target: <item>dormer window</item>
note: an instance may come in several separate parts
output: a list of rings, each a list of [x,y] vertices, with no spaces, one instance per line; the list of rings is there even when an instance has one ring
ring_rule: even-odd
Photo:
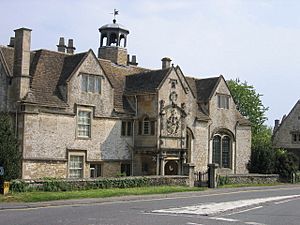
[[[218,108],[223,109],[229,109],[229,96],[225,95],[217,95],[218,101]]]
[[[86,74],[82,74],[81,77],[81,91],[83,92],[100,93],[101,93],[101,76]]]

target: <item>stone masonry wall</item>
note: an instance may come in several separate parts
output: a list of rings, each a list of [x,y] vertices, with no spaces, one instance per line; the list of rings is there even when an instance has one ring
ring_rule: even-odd
[[[68,171],[66,162],[60,162],[58,161],[46,162],[26,161],[24,162],[23,163],[23,171],[24,171],[23,175],[23,179],[35,179],[49,177],[62,178],[66,178],[67,172]]]

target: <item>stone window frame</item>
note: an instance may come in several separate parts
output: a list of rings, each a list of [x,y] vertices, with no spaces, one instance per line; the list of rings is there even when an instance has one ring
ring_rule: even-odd
[[[221,168],[226,168],[231,169],[232,167],[232,154],[233,148],[232,143],[233,145],[233,140],[231,136],[230,135],[217,133],[217,134],[214,135],[212,139],[212,163],[216,163],[220,165],[218,166]],[[219,145],[220,149],[218,151],[218,152],[215,151],[215,142],[214,142],[217,137],[219,138],[220,142],[219,141],[220,147]],[[223,141],[228,138],[229,141],[228,148],[229,146],[228,151],[225,152],[224,150],[224,146]],[[225,163],[224,159],[224,154],[227,154],[226,161]],[[219,157],[216,158],[218,159],[215,159],[216,155],[216,153],[218,153]],[[226,166],[223,165],[226,163]]]
[[[154,136],[156,132],[155,133],[156,125],[155,120],[150,118],[151,117],[147,116],[148,115],[144,116],[142,120],[139,121],[138,126],[138,133],[139,135],[150,136]]]
[[[121,175],[122,174],[124,174],[125,172],[126,176],[130,176],[132,172],[131,169],[132,171],[132,167],[131,163],[121,163],[120,168]]]
[[[300,144],[300,132],[298,131],[293,131],[295,132],[291,132],[291,140],[292,144]]]
[[[89,167],[90,165],[90,172],[89,177],[91,178],[95,178],[93,179],[100,177],[104,176],[103,175],[103,164],[99,162],[90,162]],[[92,167],[94,167],[94,171],[95,171],[94,175],[92,177]]]
[[[83,178],[85,177],[85,173],[86,159],[86,152],[82,151],[69,151],[68,154],[68,178],[74,179],[78,179]],[[75,177],[71,176],[71,170],[70,172],[72,164],[71,163],[71,157],[81,157],[82,159],[82,167],[80,168],[74,168],[78,170],[80,169],[82,170],[81,172],[81,176],[79,177]]]
[[[217,94],[217,105],[218,109],[225,109],[225,110],[229,109],[230,103],[230,95],[222,94]]]
[[[82,93],[89,93],[98,94],[102,94],[102,81],[104,77],[101,75],[96,74],[80,73],[80,89]],[[93,82],[93,86],[92,84]],[[98,82],[98,86],[97,84]]]
[[[92,130],[92,126],[93,110],[85,108],[77,108],[76,121],[76,137],[80,139],[91,139],[92,135],[91,136]],[[89,120],[88,118],[89,124],[80,124],[80,118],[79,116],[80,112],[84,112],[89,114]],[[84,126],[88,127],[88,131],[87,135],[80,135],[80,131],[79,126]]]
[[[122,120],[121,123],[121,136],[124,137],[132,136],[133,134],[133,122],[131,121],[126,120]]]

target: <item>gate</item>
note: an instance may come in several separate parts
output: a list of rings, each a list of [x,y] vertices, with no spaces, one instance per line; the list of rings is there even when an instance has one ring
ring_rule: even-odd
[[[199,187],[208,187],[209,185],[208,186],[209,182],[209,175],[208,171],[204,171],[206,172],[196,172],[195,175],[195,185]]]

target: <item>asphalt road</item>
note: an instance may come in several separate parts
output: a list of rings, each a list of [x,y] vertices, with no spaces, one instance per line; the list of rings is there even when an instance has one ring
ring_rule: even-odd
[[[130,197],[120,198],[116,201],[103,202],[95,200],[87,201],[88,200],[72,201],[63,201],[50,205],[46,203],[42,203],[31,205],[11,205],[5,206],[0,204],[0,225],[225,225],[229,224],[268,225],[300,225],[300,185],[284,186],[253,188],[225,189],[220,189],[194,193],[185,193],[147,197]]]

